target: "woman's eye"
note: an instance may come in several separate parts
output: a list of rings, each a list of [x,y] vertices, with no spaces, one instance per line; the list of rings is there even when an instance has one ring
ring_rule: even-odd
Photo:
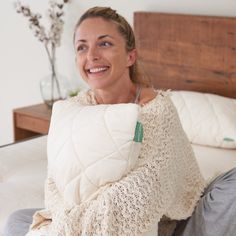
[[[77,48],[77,52],[81,52],[86,50],[86,46],[84,45],[79,45]]]
[[[105,41],[103,42],[102,43],[101,41],[100,46],[105,47],[109,47],[113,45],[109,42]]]

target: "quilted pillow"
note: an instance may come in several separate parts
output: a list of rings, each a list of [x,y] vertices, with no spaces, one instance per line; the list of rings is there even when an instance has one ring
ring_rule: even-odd
[[[183,91],[171,91],[171,98],[173,102],[176,107],[183,127],[189,139],[192,143],[211,146],[215,147],[226,148],[236,148],[236,99],[227,98],[222,96],[211,94],[197,92]]]
[[[59,190],[67,203],[77,204],[90,198],[95,197],[101,187],[107,184],[117,181],[125,175],[136,166],[137,161],[140,151],[142,132],[142,127],[138,121],[139,117],[139,106],[135,104],[100,105],[90,106],[83,106],[71,101],[60,101],[54,104],[48,139],[48,153],[49,169],[54,179]],[[136,136],[138,129],[141,136]]]

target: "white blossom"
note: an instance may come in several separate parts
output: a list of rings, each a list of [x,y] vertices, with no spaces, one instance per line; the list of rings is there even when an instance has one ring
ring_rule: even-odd
[[[14,4],[15,7],[17,12],[28,18],[29,22],[29,26],[30,28],[33,32],[34,36],[38,38],[39,41],[44,43],[46,47],[50,46],[50,48],[60,46],[61,38],[61,36],[63,32],[63,28],[64,22],[62,18],[64,16],[64,12],[63,9],[65,4],[70,2],[67,0],[50,0],[49,3],[49,8],[47,12],[47,15],[50,22],[50,26],[48,30],[48,31],[41,25],[40,20],[42,18],[41,14],[37,13],[36,14],[32,12],[29,6],[22,5],[19,1]],[[51,54],[53,53],[52,51]]]

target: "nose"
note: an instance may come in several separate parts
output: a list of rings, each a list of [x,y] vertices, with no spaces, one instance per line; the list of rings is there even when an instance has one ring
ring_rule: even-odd
[[[97,61],[100,57],[98,49],[95,47],[90,47],[87,54],[87,59],[90,61]]]

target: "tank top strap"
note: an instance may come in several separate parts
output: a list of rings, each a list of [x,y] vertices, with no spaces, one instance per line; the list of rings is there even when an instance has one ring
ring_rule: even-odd
[[[137,85],[135,98],[134,101],[135,104],[138,104],[140,98],[141,90],[141,86],[139,85]]]

